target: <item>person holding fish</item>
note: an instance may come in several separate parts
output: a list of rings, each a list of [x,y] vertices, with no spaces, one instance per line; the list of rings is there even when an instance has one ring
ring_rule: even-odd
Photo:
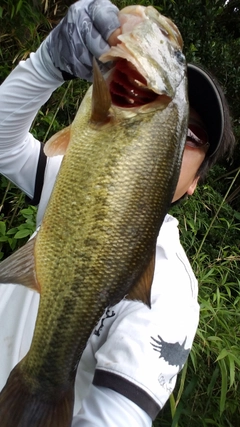
[[[181,36],[176,26],[151,7],[134,6],[120,11],[108,0],[84,0],[73,4],[64,18],[29,59],[20,62],[0,87],[0,172],[17,185],[38,208],[37,221],[38,233],[21,249],[0,264],[0,427],[139,426],[150,426],[174,389],[178,373],[183,368],[192,346],[199,319],[198,290],[197,281],[179,240],[178,221],[167,213],[171,204],[193,194],[199,180],[219,158],[233,151],[234,141],[227,103],[218,82],[202,67],[190,63],[186,69]],[[95,82],[86,95],[71,127],[54,136],[45,147],[28,132],[39,109],[57,87],[73,77]]]

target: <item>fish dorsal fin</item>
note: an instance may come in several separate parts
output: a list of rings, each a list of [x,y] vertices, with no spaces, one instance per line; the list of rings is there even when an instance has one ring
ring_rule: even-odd
[[[139,300],[151,308],[151,289],[153,278],[155,266],[155,250],[154,253],[151,259],[144,272],[136,284],[132,287],[130,291],[126,297],[126,299],[133,300]]]
[[[30,239],[26,244],[0,263],[0,283],[7,284],[20,284],[25,286],[38,292],[40,292],[40,288],[38,283],[36,279],[35,271],[34,250],[35,241],[35,237]]]
[[[49,157],[51,157],[59,155],[64,155],[66,152],[70,139],[71,125],[70,125],[55,134],[48,140],[44,146],[44,150],[45,154]]]
[[[96,60],[94,57],[93,62],[93,78],[92,101],[92,105],[91,122],[100,123],[105,123],[109,118],[109,111],[111,104],[111,96],[107,85],[102,75]]]

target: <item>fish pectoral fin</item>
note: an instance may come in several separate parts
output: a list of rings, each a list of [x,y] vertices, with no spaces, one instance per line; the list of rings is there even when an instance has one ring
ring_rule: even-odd
[[[107,85],[102,75],[96,60],[94,57],[93,62],[93,80],[92,101],[92,105],[91,122],[102,124],[107,122],[109,119],[109,110],[111,106],[112,101],[111,100],[111,96]]]
[[[0,263],[0,283],[7,284],[20,284],[25,286],[38,292],[40,292],[40,287],[36,279],[35,268],[34,252],[35,238],[31,238],[26,244]]]
[[[70,426],[73,412],[74,394],[74,386],[73,381],[60,389],[52,390],[50,395],[47,394],[48,389],[42,386],[37,377],[34,377],[34,372],[31,377],[22,366],[21,361],[11,372],[5,386],[0,393],[0,413],[1,427],[12,427],[16,426],[20,427],[63,427]],[[44,379],[42,383],[44,386]]]
[[[45,154],[49,157],[51,157],[59,155],[65,155],[68,145],[70,141],[71,125],[70,125],[55,134],[48,140],[44,146],[44,150]]]
[[[126,299],[133,300],[140,300],[150,308],[151,308],[151,287],[152,285],[155,266],[155,250],[154,253],[151,259],[144,272],[140,278],[137,282],[131,289],[129,293],[127,294]]]

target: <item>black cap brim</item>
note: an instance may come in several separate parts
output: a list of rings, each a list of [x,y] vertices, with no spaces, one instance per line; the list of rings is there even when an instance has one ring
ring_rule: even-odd
[[[214,78],[200,66],[192,64],[188,64],[187,68],[188,74],[188,93],[190,106],[195,109],[200,116],[206,127],[209,139],[210,146],[208,152],[208,156],[212,156],[217,150],[221,143],[224,127],[224,111],[221,96],[214,82]]]

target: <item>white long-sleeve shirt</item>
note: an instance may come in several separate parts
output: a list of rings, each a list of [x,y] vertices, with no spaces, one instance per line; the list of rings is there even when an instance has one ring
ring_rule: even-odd
[[[191,348],[199,320],[199,306],[197,300],[197,282],[179,239],[178,221],[167,214],[157,241],[155,270],[151,294],[151,310],[141,302],[123,300],[116,305],[106,309],[91,335],[80,362],[76,376],[74,415],[72,426],[96,426],[101,427],[129,425],[139,427],[151,426],[153,420],[166,402],[174,388],[178,372],[182,369]],[[33,197],[40,144],[29,132],[29,128],[38,110],[56,88],[62,84],[61,73],[54,71],[49,58],[43,60],[40,49],[26,61],[22,61],[0,87],[0,172],[11,180],[31,198]],[[39,294],[18,285],[0,285],[0,391],[4,385],[12,368],[19,362],[29,349],[33,333],[39,301]],[[48,159],[45,171],[43,188],[38,210],[37,225],[40,224],[60,166],[62,158],[59,156]]]

